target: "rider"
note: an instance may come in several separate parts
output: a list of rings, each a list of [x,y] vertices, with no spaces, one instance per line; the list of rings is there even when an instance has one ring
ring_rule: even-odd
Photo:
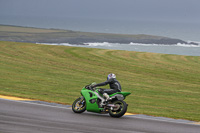
[[[121,92],[121,86],[119,82],[117,81],[116,76],[115,74],[111,73],[112,74],[108,74],[107,79],[107,81],[97,84],[90,86],[93,88],[99,86],[104,86],[108,84],[110,85],[110,89],[100,89],[98,90],[100,94],[101,93],[106,99],[106,101],[111,99],[108,98],[110,97],[108,96],[117,92]]]

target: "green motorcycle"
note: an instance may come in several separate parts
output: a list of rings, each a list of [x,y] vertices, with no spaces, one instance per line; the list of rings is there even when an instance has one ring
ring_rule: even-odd
[[[98,90],[100,88],[91,88],[90,85],[88,85],[82,88],[84,89],[81,90],[81,94],[82,96],[77,99],[76,99],[72,105],[72,110],[76,113],[82,113],[86,110],[90,112],[103,113],[109,113],[110,116],[118,118],[123,116],[126,113],[128,104],[127,105],[125,101],[123,101],[126,97],[127,96],[131,94],[132,93],[126,92],[119,92],[109,95],[110,97],[108,101],[105,100],[102,94],[100,94]]]

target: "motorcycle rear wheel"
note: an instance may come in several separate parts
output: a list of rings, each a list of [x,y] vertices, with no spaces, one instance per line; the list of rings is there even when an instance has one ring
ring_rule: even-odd
[[[73,112],[78,113],[83,113],[86,109],[86,103],[84,98],[82,99],[83,98],[80,98],[76,99],[72,105],[72,108]]]
[[[126,102],[119,100],[115,101],[111,104],[117,105],[119,107],[117,108],[109,109],[109,115],[112,117],[118,118],[123,116],[126,112],[127,110],[127,106]]]

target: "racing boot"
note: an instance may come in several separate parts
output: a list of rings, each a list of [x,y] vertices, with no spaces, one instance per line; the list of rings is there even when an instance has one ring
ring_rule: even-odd
[[[111,99],[107,93],[103,93],[104,98],[105,97],[107,103],[108,100],[112,100]]]

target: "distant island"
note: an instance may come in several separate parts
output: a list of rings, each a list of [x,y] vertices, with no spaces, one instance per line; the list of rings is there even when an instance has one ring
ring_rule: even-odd
[[[187,44],[198,45],[198,44],[191,42],[189,43],[185,41],[178,39],[159,36],[148,35],[142,34],[133,35],[127,34],[118,34],[104,33],[100,33],[84,32],[68,30],[56,29],[47,29],[30,27],[26,27],[7,25],[1,25],[0,23],[0,41],[8,41],[21,42],[42,43],[65,43],[83,45],[86,43],[99,42],[99,43],[104,42],[114,43],[127,44],[133,43],[152,44],[165,44],[169,45],[181,43],[183,44]]]

